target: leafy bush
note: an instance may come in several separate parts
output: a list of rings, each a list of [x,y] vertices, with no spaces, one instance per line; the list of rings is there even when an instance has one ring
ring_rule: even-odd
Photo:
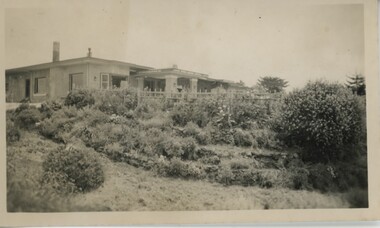
[[[155,146],[155,153],[158,155],[162,155],[168,158],[171,158],[176,157],[180,158],[185,155],[184,154],[183,146],[181,142],[182,141],[181,138],[175,137],[163,137],[161,141],[157,142],[157,143]]]
[[[145,119],[139,120],[139,124],[145,129],[153,128],[157,128],[163,130],[169,129],[171,125],[171,121],[166,115],[162,114],[159,114],[149,119]]]
[[[234,137],[234,142],[236,146],[247,147],[249,147],[253,145],[254,144],[253,142],[254,140],[250,132],[245,131],[239,128],[235,129],[234,128],[233,139]]]
[[[12,122],[8,116],[7,115],[6,122],[6,142],[9,143],[15,142],[20,140],[21,134],[19,129],[15,127],[13,122]]]
[[[319,163],[314,165],[309,168],[309,181],[314,189],[317,189],[323,192],[332,191],[336,191],[337,189],[336,184],[337,180],[337,176],[336,171],[333,166]]]
[[[345,149],[357,144],[361,131],[361,120],[359,103],[356,97],[346,88],[342,85],[335,83],[330,83],[322,81],[310,82],[301,90],[296,90],[285,97],[282,113],[279,122],[279,127],[286,135],[285,139],[287,144],[299,146],[305,148],[304,158],[315,162],[342,159],[346,154],[348,158],[353,156],[343,153]]]
[[[287,171],[290,173],[290,182],[288,186],[286,186],[297,190],[304,189],[310,189],[309,176],[309,171],[307,168],[301,167],[293,167]]]
[[[76,120],[77,111],[67,107],[65,107],[53,113],[51,117],[44,120],[43,120],[39,126],[39,130],[40,134],[48,138],[60,143],[62,142],[64,143],[68,140],[66,139],[65,134],[70,132],[72,129]]]
[[[175,104],[171,113],[171,117],[175,125],[184,126],[191,121],[196,124],[200,127],[204,127],[214,119],[219,111],[219,107],[223,106],[223,100],[214,98],[209,98],[205,99],[198,99],[192,102],[186,102],[182,101]]]
[[[244,158],[234,158],[229,161],[230,167],[232,169],[246,169],[250,168],[251,164],[251,163],[248,159]]]
[[[365,162],[361,161],[355,161],[350,163],[346,162],[342,162],[325,164],[319,163],[308,167],[309,175],[309,181],[314,189],[322,190],[322,192],[331,191],[338,191],[340,192],[347,191],[353,188],[367,189],[368,185],[367,166]]]
[[[53,101],[49,101],[42,103],[39,109],[43,117],[43,119],[48,118],[50,118],[53,114],[55,112],[61,109],[62,108],[62,104],[59,101],[55,100]]]
[[[368,199],[368,190],[366,189],[365,189],[356,188],[352,189],[345,194],[345,197],[350,204],[351,206],[351,208],[368,208],[369,204]]]
[[[185,127],[183,132],[185,136],[190,136],[196,139],[197,142],[202,145],[206,145],[210,143],[211,143],[211,136],[208,131],[202,129],[196,124],[191,121],[192,122],[188,122]]]
[[[67,106],[74,106],[79,109],[84,107],[93,105],[95,102],[95,101],[94,97],[90,91],[86,90],[73,90],[66,96],[64,104]]]
[[[110,158],[115,161],[119,161],[119,162],[124,160],[125,158],[124,149],[119,143],[115,142],[116,143],[107,144],[104,149],[104,153]]]
[[[100,162],[86,149],[79,150],[72,147],[65,149],[61,147],[56,150],[51,151],[43,162],[44,177],[44,181],[52,183],[58,191],[65,192],[86,192],[98,188],[104,181],[104,175]]]
[[[169,161],[168,161],[161,159],[159,161],[159,167],[158,169],[160,174],[163,175],[171,177],[179,177],[187,179],[201,179],[205,177],[205,173],[202,171],[203,170],[194,164],[195,163],[189,162],[191,163],[182,161],[180,158],[174,158]]]
[[[70,202],[58,196],[51,190],[44,190],[36,187],[37,184],[30,180],[20,180],[11,178],[13,179],[7,179],[7,208],[8,212],[44,212],[69,211],[73,208]]]
[[[42,115],[41,114],[36,107],[32,106],[30,106],[27,104],[22,104],[15,110],[14,115],[14,120],[15,126],[21,128],[30,130],[35,128],[36,124],[37,123],[42,119]]]
[[[244,101],[240,102],[237,102],[233,103],[232,108],[232,117],[236,126],[241,128],[244,129],[249,129],[253,126],[251,125],[256,123],[262,126],[266,121],[268,119],[267,110],[266,104],[263,103],[259,101]]]
[[[188,122],[192,121],[191,114],[192,116],[193,109],[193,105],[185,102],[179,102],[175,104],[172,111],[171,110],[170,116],[173,121],[174,125],[185,126]]]
[[[265,127],[266,128],[254,130],[252,132],[254,139],[253,144],[257,143],[257,146],[260,148],[265,148],[275,150],[282,150],[283,146],[284,147],[282,142],[279,137],[277,133]]]
[[[190,137],[186,137],[181,140],[181,148],[183,152],[182,159],[189,160],[195,160],[199,157],[197,156],[198,146],[194,138]]]
[[[167,105],[166,100],[162,99],[145,99],[140,102],[135,109],[134,113],[135,113],[136,116],[138,116],[143,119],[149,119],[157,115],[157,113],[161,113],[161,112],[165,111]]]
[[[101,111],[110,115],[115,114],[124,116],[131,110],[135,109],[137,105],[137,94],[135,90],[131,88],[123,90],[101,91],[95,91],[93,94],[95,98],[95,107]]]

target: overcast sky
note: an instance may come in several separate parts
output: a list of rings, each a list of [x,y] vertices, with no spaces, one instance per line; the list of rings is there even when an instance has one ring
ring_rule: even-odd
[[[91,46],[94,57],[117,60],[159,68],[164,68],[177,64],[179,68],[208,74],[212,77],[237,81],[242,80],[248,85],[254,85],[259,77],[268,75],[275,76],[288,80],[291,88],[301,86],[311,79],[322,78],[344,82],[347,75],[364,72],[364,22],[362,5],[337,5],[283,4],[284,1],[252,0],[119,0],[98,1],[92,0],[59,1],[53,0],[48,1],[38,0],[28,2],[18,0],[8,4],[5,15],[6,68],[37,64],[52,61],[52,41],[60,41],[61,60],[86,56],[87,48]]]

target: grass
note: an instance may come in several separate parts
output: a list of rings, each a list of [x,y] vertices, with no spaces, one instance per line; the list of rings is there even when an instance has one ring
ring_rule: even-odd
[[[203,181],[185,180],[161,177],[151,172],[136,168],[125,163],[114,162],[94,151],[94,156],[98,156],[105,173],[105,181],[101,187],[91,192],[51,197],[52,201],[44,201],[44,194],[37,194],[33,195],[38,200],[30,200],[30,189],[19,189],[17,197],[22,199],[17,211],[24,211],[31,207],[22,204],[31,204],[35,203],[52,204],[47,206],[32,205],[33,211],[155,211],[192,210],[233,210],[303,208],[347,208],[351,206],[343,194],[323,194],[316,191],[299,191],[282,188],[263,189],[258,187],[224,186],[220,184]],[[7,151],[8,167],[9,171],[8,176],[9,180],[20,179],[40,179],[42,171],[41,166],[43,158],[48,151],[59,145],[43,138],[34,133],[23,132],[21,140],[8,146]],[[231,146],[217,146],[213,148],[228,157]],[[238,152],[246,152],[246,149],[242,149]]]

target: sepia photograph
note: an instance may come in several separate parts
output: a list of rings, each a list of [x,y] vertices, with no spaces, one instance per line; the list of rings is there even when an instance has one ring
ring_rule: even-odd
[[[361,2],[334,1],[192,0],[119,0],[99,1],[82,0],[78,1],[17,1],[4,7],[4,75],[3,79],[5,163],[5,213],[13,215],[23,214],[108,212],[187,212],[240,211],[249,212],[294,210],[300,212],[310,209],[370,210],[369,183],[369,162],[370,152],[369,120],[370,98],[375,107],[371,115],[378,118],[378,90],[377,59],[370,65],[369,49],[377,49],[377,43],[367,43],[372,33],[367,32],[370,21],[368,6]],[[371,128],[378,129],[378,121]]]

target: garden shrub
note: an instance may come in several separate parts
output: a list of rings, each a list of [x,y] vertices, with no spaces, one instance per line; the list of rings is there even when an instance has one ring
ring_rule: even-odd
[[[155,146],[155,153],[158,155],[162,155],[168,158],[174,158],[172,157],[182,158],[180,157],[184,156],[184,151],[182,147],[181,138],[177,137],[163,137],[161,141],[157,142],[157,143]]]
[[[80,135],[80,139],[84,142],[87,147],[90,147],[99,152],[103,152],[105,147],[108,142],[109,133],[110,129],[110,125],[103,124],[95,127],[90,128],[84,127],[81,132]]]
[[[55,101],[49,101],[42,103],[39,109],[43,117],[43,119],[48,118],[50,118],[53,114],[55,112],[61,109],[62,107],[62,103],[57,100],[53,100]]]
[[[40,134],[54,141],[61,143],[65,143],[67,140],[66,136],[65,138],[65,133],[67,133],[71,131],[73,127],[76,120],[75,115],[76,117],[76,110],[72,112],[70,111],[73,109],[65,107],[53,113],[53,115],[49,118],[44,119],[39,126],[39,130]]]
[[[170,112],[170,116],[173,121],[173,122],[175,125],[184,126],[193,119],[191,119],[191,118],[193,110],[193,104],[190,104],[186,102],[182,102],[182,101],[174,104],[173,110]]]
[[[210,132],[202,131],[200,132],[195,137],[195,138],[198,143],[198,144],[203,145],[207,145],[212,143],[212,136],[208,133]]]
[[[149,119],[157,115],[157,113],[160,113],[166,110],[166,100],[162,99],[145,99],[140,102],[135,109],[134,112],[135,115],[138,116],[143,119]]]
[[[337,179],[335,183],[337,186],[338,190],[342,191],[346,191],[349,189],[354,187],[357,188],[367,189],[368,187],[368,183],[367,166],[366,161],[362,162],[355,161],[350,163],[346,162],[341,162],[334,164],[334,169],[335,167]]]
[[[116,142],[113,143],[105,145],[104,152],[108,157],[114,161],[122,162],[125,158],[124,148],[118,143]]]
[[[15,111],[13,115],[14,115],[14,122],[15,126],[24,129],[31,130],[35,128],[37,123],[41,121],[42,117],[41,113],[39,112],[37,108],[33,106],[29,106],[28,104],[21,104]]]
[[[265,104],[260,101],[242,101],[240,102],[234,102],[232,106],[232,117],[234,121],[234,125],[243,129],[248,129],[252,128],[252,125],[257,123],[259,126],[263,126],[263,125],[266,121],[268,118],[267,109]]]
[[[252,134],[254,139],[253,141],[253,145],[256,145],[260,148],[265,148],[275,150],[282,150],[283,148],[283,144],[280,140],[277,133],[267,128],[262,128],[264,129],[258,129],[251,131]]]
[[[226,164],[222,164],[218,171],[217,177],[217,181],[225,185],[231,185],[235,177],[230,166]]]
[[[310,189],[311,187],[309,181],[309,171],[307,168],[301,167],[292,167],[292,168],[287,170],[287,173],[291,174],[289,179],[290,179],[289,183],[287,187],[298,190],[303,189]]]
[[[72,90],[67,96],[65,99],[64,104],[67,106],[74,106],[78,109],[82,108],[86,106],[92,106],[95,102],[95,101],[94,97],[90,91],[86,90]]]
[[[211,143],[211,135],[205,129],[201,129],[198,125],[191,121],[186,124],[186,125],[183,132],[185,136],[190,136],[196,139],[197,143],[198,143],[201,145],[206,145]]]
[[[86,107],[83,108],[77,111],[76,119],[77,117],[78,121],[82,121],[86,123],[86,126],[91,127],[93,127],[99,124],[104,123],[112,121],[111,120],[110,116],[98,110],[92,108]]]
[[[162,114],[159,114],[149,119],[141,119],[138,121],[141,126],[146,130],[150,128],[157,128],[163,130],[169,129],[171,125],[171,121],[166,115]]]
[[[294,91],[284,98],[284,103],[279,120],[279,130],[286,134],[285,139],[288,145],[295,145],[304,148],[303,158],[315,162],[326,162],[341,159],[344,157],[352,159],[352,155],[345,154],[351,150],[344,152],[344,148],[350,147],[357,144],[363,129],[361,127],[361,114],[359,103],[357,97],[349,90],[342,85],[335,83],[330,83],[322,81],[310,82],[302,89]]]
[[[194,160],[198,159],[197,153],[198,149],[198,146],[194,138],[190,137],[186,137],[181,140],[181,148],[183,152],[182,156],[182,159],[189,160]]]
[[[9,143],[15,142],[20,140],[21,134],[19,129],[15,127],[13,122],[7,114],[6,121],[6,142]]]
[[[86,192],[98,188],[104,181],[104,174],[100,163],[87,149],[83,148],[80,150],[72,147],[65,149],[61,147],[56,150],[51,151],[47,156],[43,162],[44,178],[43,176],[44,181],[57,184],[56,189],[59,191],[63,190],[63,192]]]
[[[201,129],[198,125],[191,121],[189,122],[185,125],[183,133],[187,136],[196,137],[199,133],[200,135]]]
[[[43,189],[37,187],[37,181],[25,179],[19,180],[21,179],[7,178],[7,208],[8,212],[58,212],[69,211],[74,208],[69,201],[64,198],[60,197],[52,190],[47,188]]]
[[[250,132],[245,131],[239,128],[235,128],[237,129],[234,129],[233,138],[234,138],[234,142],[236,146],[245,147],[249,147],[253,145],[254,144],[253,142],[254,140]]]
[[[214,98],[210,97],[212,98],[198,99],[196,100],[193,105],[194,107],[191,114],[191,120],[200,127],[202,128],[204,127],[210,122],[214,119],[219,111],[219,108],[222,104],[223,103],[221,99]]]
[[[350,204],[350,207],[353,208],[368,208],[369,204],[368,197],[368,189],[354,188],[345,193],[345,197]]]
[[[317,189],[323,192],[332,191],[336,191],[337,189],[336,183],[337,179],[337,175],[335,170],[332,165],[327,165],[320,163],[319,163],[309,167],[309,182],[314,189]]]
[[[234,176],[234,180],[233,184],[235,184],[245,186],[253,186],[258,185],[260,177],[260,175],[256,169],[250,168],[248,169],[238,169],[233,171]]]
[[[251,163],[248,159],[244,158],[232,158],[229,162],[231,170],[232,169],[246,169],[250,168],[251,164]]]
[[[161,164],[165,164],[161,167],[161,173],[167,176],[172,177],[179,177],[187,179],[201,179],[205,177],[205,173],[202,171],[203,170],[194,164],[195,163],[189,162],[191,163],[182,161],[180,158],[174,158],[169,161],[171,162],[166,162],[166,163],[161,161]]]
[[[315,190],[316,189],[320,190],[323,192],[330,191],[334,192],[335,191],[343,192],[353,188],[368,189],[367,165],[355,161],[350,163],[346,162],[331,163],[326,165],[321,163],[312,165],[308,168],[309,174],[309,181]]]
[[[95,91],[93,94],[95,98],[95,108],[105,113],[110,115],[115,114],[123,116],[127,114],[130,111],[135,109],[137,105],[137,92],[132,88],[122,90],[102,91]]]
[[[217,155],[213,155],[211,156],[206,156],[201,158],[200,161],[205,164],[217,165],[221,163],[219,162],[221,162],[219,157]]]

